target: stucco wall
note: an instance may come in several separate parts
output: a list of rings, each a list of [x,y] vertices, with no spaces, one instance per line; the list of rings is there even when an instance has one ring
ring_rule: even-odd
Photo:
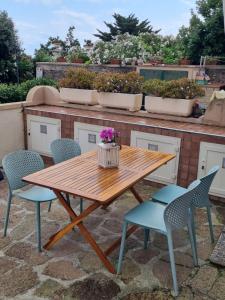
[[[5,154],[20,149],[24,149],[24,125],[22,109],[22,103],[12,103],[10,104],[0,104],[0,164],[1,166],[1,161]]]

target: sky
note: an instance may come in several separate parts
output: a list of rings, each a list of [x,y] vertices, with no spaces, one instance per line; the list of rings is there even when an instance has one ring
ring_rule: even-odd
[[[152,24],[154,29],[161,29],[161,34],[176,34],[182,25],[187,25],[189,21],[191,8],[195,8],[195,0],[0,0],[0,10],[6,10],[14,22],[23,48],[25,48],[26,53],[33,55],[35,48],[39,48],[40,43],[46,43],[49,36],[59,36],[64,39],[68,28],[73,24],[76,28],[75,34],[82,44],[85,39],[97,40],[92,34],[96,33],[96,29],[105,30],[107,29],[103,21],[112,22],[112,14],[116,12],[126,16],[133,12],[140,20],[148,19]]]

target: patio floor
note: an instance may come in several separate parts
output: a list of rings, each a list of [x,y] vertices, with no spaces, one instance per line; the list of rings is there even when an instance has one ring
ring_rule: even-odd
[[[2,238],[3,226],[3,215],[5,210],[7,189],[6,182],[2,181],[0,187],[0,299],[53,299],[101,300],[120,299],[125,300],[172,299],[170,291],[172,283],[166,241],[162,235],[156,234],[151,234],[151,244],[148,250],[143,250],[143,233],[140,229],[128,239],[122,275],[112,275],[104,268],[95,254],[80,236],[77,229],[57,244],[49,251],[45,251],[41,254],[37,253],[34,232],[34,205],[25,201],[14,199],[12,207],[8,234],[8,238]],[[179,283],[182,287],[178,299],[225,299],[225,270],[212,265],[208,259],[214,246],[210,244],[206,213],[204,209],[199,209],[197,215],[198,251],[201,267],[193,269],[190,247],[186,231],[180,231],[174,234],[175,253]],[[90,230],[100,245],[106,246],[121,234],[121,222],[124,213],[137,204],[131,193],[127,192],[106,211],[100,209],[94,214],[88,218],[85,224]],[[42,242],[45,243],[50,235],[68,222],[68,216],[58,202],[54,202],[50,214],[45,203],[42,208]],[[215,236],[218,238],[225,222],[225,207],[217,205],[213,207],[213,220]],[[146,200],[154,189],[142,183],[137,185],[137,189]],[[115,263],[118,257],[118,249],[111,254],[111,260]],[[71,206],[78,207],[78,201],[74,200]]]

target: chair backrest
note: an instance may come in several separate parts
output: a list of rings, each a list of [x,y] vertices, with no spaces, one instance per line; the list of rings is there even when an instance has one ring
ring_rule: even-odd
[[[9,189],[10,187],[11,191],[21,188],[27,185],[27,183],[22,181],[22,178],[27,175],[31,174],[40,170],[44,168],[44,164],[43,160],[39,154],[35,152],[26,150],[18,150],[18,151],[8,154],[3,158],[2,162],[3,168],[9,184]]]
[[[81,149],[78,143],[76,142],[72,139],[66,138],[61,138],[63,139],[58,139],[54,140],[51,144],[51,150],[53,157],[54,163],[56,164],[72,158],[77,156],[81,154]]]
[[[164,220],[167,227],[174,228],[182,228],[186,226],[188,221],[189,215],[189,210],[192,204],[192,202],[195,196],[195,194],[198,189],[200,184],[200,180],[196,180],[189,186],[187,192],[181,196],[175,199],[166,206],[164,213]]]
[[[201,178],[200,179],[201,182],[198,190],[194,199],[193,204],[194,206],[199,207],[203,207],[210,204],[209,201],[209,191],[214,178],[215,178],[215,176],[219,170],[221,168],[218,166],[214,166],[214,167],[210,169],[207,175]]]

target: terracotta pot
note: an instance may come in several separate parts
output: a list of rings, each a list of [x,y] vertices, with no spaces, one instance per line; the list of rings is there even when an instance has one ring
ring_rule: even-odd
[[[110,62],[110,64],[117,65],[121,65],[121,61],[122,63],[121,59],[111,59]]]
[[[65,57],[58,57],[57,60],[57,62],[66,62],[66,61]]]
[[[82,58],[78,58],[76,59],[75,59],[71,62],[73,63],[77,63],[81,64],[85,62],[84,61]]]
[[[188,59],[185,58],[181,59],[179,61],[180,66],[181,65],[190,65],[191,63],[192,62]]]

